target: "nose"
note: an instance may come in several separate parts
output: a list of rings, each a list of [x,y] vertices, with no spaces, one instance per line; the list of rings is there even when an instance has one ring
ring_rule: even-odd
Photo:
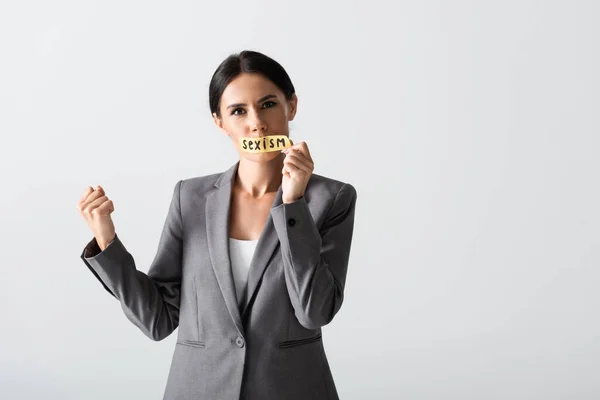
[[[249,116],[248,120],[249,128],[251,132],[257,132],[261,133],[266,132],[267,128],[267,126],[264,120],[261,116],[259,112],[253,111],[254,112],[249,112]]]

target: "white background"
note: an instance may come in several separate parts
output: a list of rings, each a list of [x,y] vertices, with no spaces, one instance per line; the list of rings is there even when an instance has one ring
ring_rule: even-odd
[[[341,399],[596,399],[600,397],[600,213],[599,209],[600,3],[593,1],[275,1],[4,1],[0,7],[0,202],[0,398],[7,399],[161,399],[177,334],[153,343],[128,321],[118,305],[78,257],[92,234],[75,207],[86,186],[102,185],[115,204],[114,224],[140,270],[146,272],[155,254],[174,185],[180,179],[224,171],[238,160],[233,144],[213,126],[208,105],[208,82],[219,63],[231,53],[250,48],[271,56],[285,67],[298,91],[299,111],[290,128],[293,141],[306,141],[315,161],[315,173],[352,183],[358,192],[355,228],[344,305],[334,320],[323,329],[324,344]]]

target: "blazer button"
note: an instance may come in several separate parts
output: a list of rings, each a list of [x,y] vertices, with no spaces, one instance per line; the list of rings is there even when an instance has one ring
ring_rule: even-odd
[[[238,336],[235,341],[235,343],[238,347],[242,348],[244,345],[244,341],[242,337]]]
[[[290,226],[294,226],[296,222],[297,221],[293,218],[289,218],[288,221],[288,225]]]

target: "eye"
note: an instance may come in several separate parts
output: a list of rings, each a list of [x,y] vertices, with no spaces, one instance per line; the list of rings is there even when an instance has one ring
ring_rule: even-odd
[[[237,111],[243,111],[241,112],[245,111],[241,108],[238,108],[234,109],[231,113],[231,115],[241,115],[241,113],[237,113]]]
[[[276,103],[272,101],[268,101],[263,104],[264,109],[265,108],[270,108],[277,104]]]

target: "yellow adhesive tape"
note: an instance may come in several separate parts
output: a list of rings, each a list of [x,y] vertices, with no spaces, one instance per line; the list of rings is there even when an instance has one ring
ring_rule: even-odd
[[[245,152],[252,153],[260,153],[276,151],[280,151],[292,145],[288,137],[284,135],[272,135],[258,138],[247,138],[243,137],[239,139],[240,148]]]

